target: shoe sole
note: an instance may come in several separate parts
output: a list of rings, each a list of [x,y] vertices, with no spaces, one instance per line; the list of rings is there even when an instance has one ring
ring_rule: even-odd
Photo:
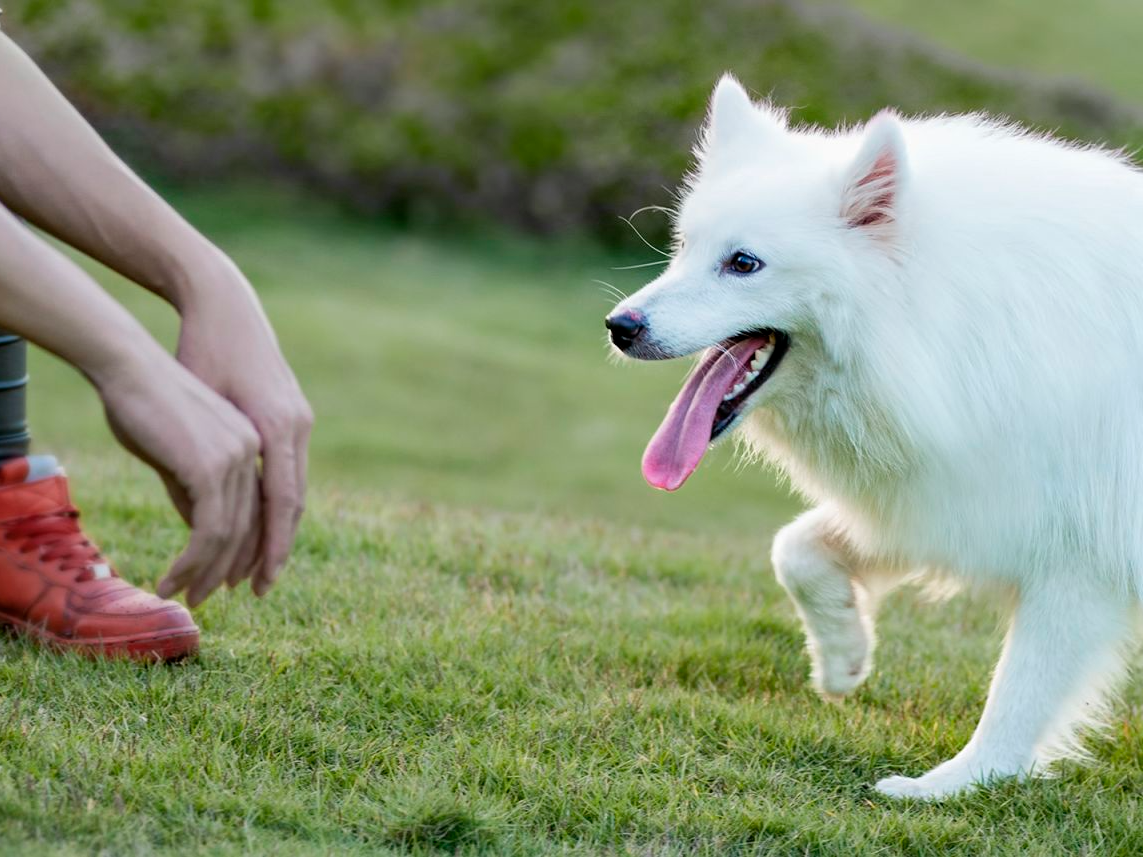
[[[184,629],[172,632],[143,637],[128,635],[116,637],[90,638],[70,638],[57,635],[36,624],[11,616],[0,611],[0,623],[16,634],[24,635],[45,646],[60,651],[73,651],[90,657],[121,658],[149,662],[171,662],[185,659],[197,653],[199,646],[199,632],[197,628]]]

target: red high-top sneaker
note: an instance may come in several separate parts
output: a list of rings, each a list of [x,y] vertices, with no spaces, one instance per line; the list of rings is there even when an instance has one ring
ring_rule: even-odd
[[[147,593],[125,582],[78,527],[79,512],[70,504],[65,474],[52,456],[33,456],[6,461],[0,468],[0,622],[50,645],[97,655],[153,660],[173,660],[196,652],[200,635],[188,611],[177,603]]]

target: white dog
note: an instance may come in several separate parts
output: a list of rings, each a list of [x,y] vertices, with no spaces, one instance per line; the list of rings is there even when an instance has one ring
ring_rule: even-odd
[[[607,320],[614,344],[630,357],[668,359],[707,349],[644,453],[643,473],[651,485],[674,491],[694,471],[710,442],[741,426],[749,444],[781,469],[815,507],[778,533],[772,564],[805,624],[816,686],[827,696],[850,693],[870,672],[876,598],[907,577],[924,574],[997,584],[1014,594],[1012,624],[978,727],[964,750],[919,778],[891,777],[876,784],[886,795],[936,798],[1002,777],[1027,775],[1074,745],[1076,727],[1096,714],[1100,698],[1120,671],[1143,589],[1143,176],[1118,154],[1068,144],[978,116],[908,119],[883,111],[862,128],[834,132],[788,126],[783,111],[752,101],[737,82],[726,76],[716,88],[695,174],[688,183],[677,216],[677,249],[663,275],[619,305]]]

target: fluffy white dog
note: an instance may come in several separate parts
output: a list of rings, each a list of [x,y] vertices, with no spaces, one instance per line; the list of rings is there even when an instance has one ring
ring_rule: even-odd
[[[752,101],[735,79],[717,84],[698,161],[677,213],[677,249],[663,275],[617,306],[607,320],[615,346],[631,357],[662,360],[706,350],[646,450],[642,471],[651,485],[674,491],[689,477],[711,442],[741,426],[751,446],[780,468],[815,507],[778,533],[772,562],[805,625],[816,685],[824,695],[846,694],[863,682],[871,667],[877,597],[907,577],[924,574],[997,584],[1014,594],[1011,626],[977,730],[962,752],[918,778],[891,777],[876,784],[886,795],[936,798],[1002,777],[1027,775],[1073,745],[1076,726],[1094,716],[1103,693],[1120,671],[1143,589],[1143,176],[1120,154],[1069,144],[975,115],[906,119],[886,110],[860,128],[838,131],[788,127],[784,111]]]

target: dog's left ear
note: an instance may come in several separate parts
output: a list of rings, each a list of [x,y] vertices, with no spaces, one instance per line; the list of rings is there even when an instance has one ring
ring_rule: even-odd
[[[881,235],[891,233],[898,219],[901,193],[906,177],[907,164],[905,144],[899,118],[893,111],[883,110],[867,123],[859,152],[847,171],[843,184],[841,214],[850,228],[866,230]]]
[[[766,141],[786,131],[786,117],[784,112],[764,104],[755,104],[740,82],[728,72],[720,79],[713,92],[703,137],[697,153],[701,161],[705,162],[715,156],[727,153],[736,158],[748,158],[757,154]]]

